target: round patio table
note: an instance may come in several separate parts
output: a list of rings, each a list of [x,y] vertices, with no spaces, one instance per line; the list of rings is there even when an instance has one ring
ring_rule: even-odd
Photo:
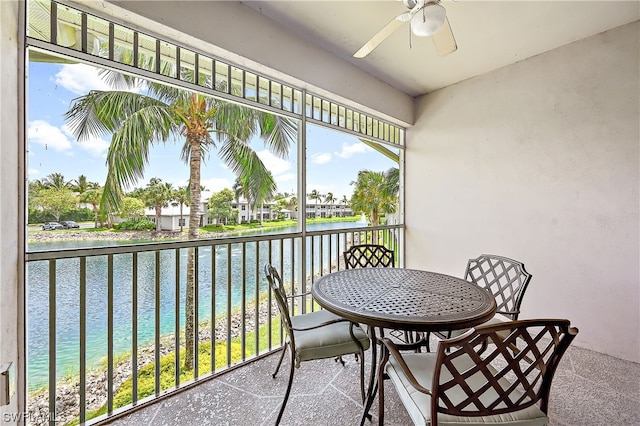
[[[353,322],[367,324],[370,337],[373,343],[377,342],[376,327],[384,328],[425,332],[442,331],[462,329],[478,325],[492,318],[497,310],[495,299],[489,292],[475,284],[456,277],[428,271],[399,268],[363,268],[345,270],[326,275],[316,280],[312,286],[312,296],[325,309]],[[377,380],[375,376],[377,360],[377,344],[371,344],[372,358],[370,379],[361,425],[365,421],[377,390]]]

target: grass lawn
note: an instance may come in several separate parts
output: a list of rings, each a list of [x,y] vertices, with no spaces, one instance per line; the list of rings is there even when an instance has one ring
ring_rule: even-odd
[[[242,354],[242,343],[239,337],[231,340],[230,347],[231,358],[227,360],[227,345],[226,341],[215,343],[215,367],[214,371],[239,362],[243,359],[268,350],[268,334],[271,329],[272,345],[279,345],[281,336],[280,327],[280,317],[272,318],[270,329],[266,323],[260,327],[258,331],[259,350],[256,350],[256,332],[248,332],[246,336],[244,358]],[[155,393],[155,363],[152,362],[138,370],[137,399],[141,400]],[[160,362],[160,392],[175,387],[175,352],[161,357]],[[113,401],[114,410],[128,405],[133,402],[133,378],[129,377],[119,388],[115,393]],[[198,365],[199,375],[211,373],[211,342],[200,343],[198,350]],[[180,370],[180,384],[194,379],[194,370]],[[106,403],[101,408],[86,413],[87,420],[107,413]],[[180,352],[180,358],[183,364],[185,353],[184,347]],[[79,418],[67,424],[72,425],[79,425]]]

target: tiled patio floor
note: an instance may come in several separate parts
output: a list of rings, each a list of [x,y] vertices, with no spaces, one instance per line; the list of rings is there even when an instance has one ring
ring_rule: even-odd
[[[164,425],[274,425],[286,387],[288,374],[288,362],[286,358],[277,379],[271,377],[278,355],[272,355],[197,386],[178,395],[161,401],[113,422],[113,426]],[[554,379],[551,394],[549,414],[552,426],[573,426],[640,425],[640,365],[572,346],[563,359]],[[361,413],[361,405],[359,399],[359,367],[353,357],[348,357],[345,368],[332,360],[305,362],[295,373],[291,395],[282,420],[282,425],[358,425]],[[387,386],[385,398],[385,425],[402,426],[412,424],[392,386]],[[374,423],[367,424],[377,424],[377,399],[372,410]]]

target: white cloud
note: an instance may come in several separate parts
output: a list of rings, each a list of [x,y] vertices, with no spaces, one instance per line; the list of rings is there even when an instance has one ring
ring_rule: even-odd
[[[313,190],[317,190],[322,196],[322,200],[324,200],[324,195],[325,197],[328,192],[333,192],[335,197],[337,195],[334,186],[315,182],[317,183],[308,183],[307,188],[307,195],[310,194]]]
[[[210,179],[201,179],[201,185],[205,187],[208,191],[213,192],[218,192],[223,189],[227,188],[231,189],[232,183],[229,179],[223,178],[212,178]]]
[[[340,152],[335,152],[336,155],[341,158],[346,159],[351,157],[355,154],[360,153],[364,153],[373,150],[362,142],[357,142],[352,144],[346,143],[342,143],[342,148]]]
[[[331,161],[332,157],[333,156],[329,153],[318,153],[311,156],[311,161],[315,164],[325,164]]]
[[[75,94],[81,95],[85,95],[91,90],[113,90],[99,74],[100,69],[86,64],[64,64],[55,76],[55,84],[59,85]],[[141,88],[137,87],[128,91],[139,93]]]
[[[38,169],[29,168],[28,170],[28,174],[29,176],[34,175],[36,175],[40,173]]]
[[[51,149],[62,152],[70,151],[72,147],[71,141],[68,138],[60,129],[43,120],[35,120],[30,122],[29,121],[27,132],[29,142],[36,143],[45,147],[45,149]]]
[[[292,173],[284,173],[286,174],[279,175],[277,178],[278,181],[284,182],[288,181],[295,180],[296,176],[296,174]]]
[[[278,177],[291,169],[291,163],[288,161],[277,157],[267,150],[257,152],[257,154],[268,170],[272,173],[274,177]]]
[[[99,69],[85,64],[65,64],[55,76],[55,83],[72,92],[79,95],[87,94],[91,90],[109,90],[110,88],[98,74]]]
[[[109,147],[109,142],[99,138],[90,138],[92,139],[82,141],[78,143],[79,147],[88,152],[93,156],[98,157],[106,157],[106,153]]]
[[[86,151],[91,155],[95,157],[105,157],[107,151],[109,147],[109,143],[103,139],[95,137],[91,137],[90,139],[81,141],[78,142],[78,146],[82,149]],[[68,125],[64,124],[61,130],[68,136],[73,138],[73,135],[70,130]]]

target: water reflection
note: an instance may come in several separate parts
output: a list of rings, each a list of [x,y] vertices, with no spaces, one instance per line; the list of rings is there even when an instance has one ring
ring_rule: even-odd
[[[226,314],[228,304],[233,308],[240,306],[243,299],[248,303],[267,291],[267,283],[260,268],[266,260],[282,267],[283,280],[288,283],[296,272],[297,264],[292,268],[291,259],[298,259],[299,243],[289,239],[247,243],[198,248],[198,322],[210,321],[212,313],[212,294],[216,296],[213,303],[216,317]],[[159,288],[159,318],[161,335],[171,334],[175,331],[176,296],[181,307],[180,325],[184,325],[184,313],[187,249],[137,253],[137,329],[139,346],[149,344],[155,338],[156,294]],[[56,361],[58,378],[74,375],[79,371],[80,315],[80,259],[61,259],[56,262],[55,310],[56,314]],[[48,379],[49,325],[49,264],[46,260],[27,264],[27,335],[28,381],[30,390],[46,384]],[[86,357],[88,366],[95,368],[107,354],[109,265],[107,255],[86,258]],[[114,254],[112,271],[113,293],[113,338],[115,355],[132,349],[134,254]],[[345,247],[345,234],[321,237],[314,237],[313,264],[309,255],[306,264],[307,271],[327,269],[339,259],[338,247]],[[106,241],[59,241],[46,243],[34,243],[30,245],[30,251],[120,245],[124,242]],[[343,229],[355,223],[336,222],[309,225],[309,230]],[[296,231],[295,227],[266,230],[254,234],[270,234]],[[180,276],[176,277],[176,256],[179,256]],[[311,239],[307,240],[307,251],[311,252]],[[176,292],[177,277],[180,291]],[[212,281],[216,290],[212,293]],[[229,264],[233,273],[228,273]],[[211,279],[215,270],[215,280]]]

